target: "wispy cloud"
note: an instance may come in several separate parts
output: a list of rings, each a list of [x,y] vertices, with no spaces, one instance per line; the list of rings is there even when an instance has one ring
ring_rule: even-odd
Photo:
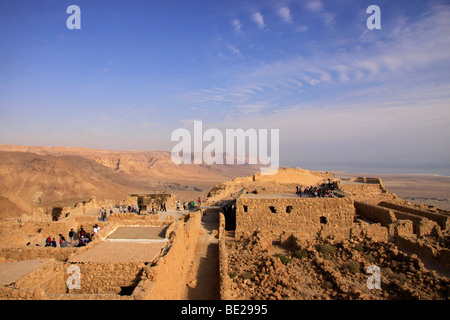
[[[268,108],[267,107],[267,106],[263,104],[244,104],[246,105],[241,105],[237,106],[237,109],[241,111],[244,114],[253,114],[258,113]]]
[[[242,57],[240,50],[236,47],[230,44],[226,44],[227,48],[232,54],[237,55]]]
[[[288,7],[282,7],[278,9],[278,14],[282,19],[285,22],[289,24],[293,23],[293,20],[290,11]]]
[[[241,27],[242,29],[242,24],[239,19],[233,19],[232,22],[233,29],[236,34],[238,34],[242,33]]]
[[[212,101],[229,103],[235,106],[240,105],[254,105],[264,97],[273,101],[284,100],[283,105],[288,106],[287,97],[292,94],[294,98],[300,94],[306,94],[314,88],[322,86],[328,88],[340,88],[351,91],[363,86],[383,83],[392,87],[414,85],[423,81],[434,81],[433,78],[448,79],[441,71],[442,63],[450,64],[450,39],[447,35],[450,16],[450,8],[440,7],[435,9],[388,35],[373,34],[365,35],[360,39],[335,38],[336,43],[343,42],[348,50],[341,52],[337,52],[338,45],[330,44],[331,49],[323,47],[318,54],[307,56],[296,56],[267,63],[250,66],[241,66],[238,72],[232,72],[222,81],[221,90],[214,89],[210,92],[199,90],[189,92],[184,96],[197,101]],[[231,46],[227,48],[233,53],[240,54],[238,47]],[[370,42],[365,42],[365,36],[372,38]],[[260,109],[265,111],[269,109]]]
[[[264,21],[264,19],[261,13],[259,12],[257,12],[252,14],[252,20],[257,24],[258,28],[263,28],[265,26]]]
[[[309,0],[304,3],[305,8],[313,12],[318,12],[322,10],[323,9],[323,5],[321,0]]]

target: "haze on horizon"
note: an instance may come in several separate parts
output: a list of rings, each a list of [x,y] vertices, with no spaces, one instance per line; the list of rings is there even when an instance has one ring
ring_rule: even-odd
[[[123,1],[75,0],[69,3],[58,0],[32,1],[0,1],[0,144],[80,147],[116,150],[170,150],[175,143],[170,141],[171,132],[179,127],[192,130],[193,120],[201,120],[206,128],[280,129],[280,165],[285,166],[300,166],[307,169],[321,167],[331,170],[349,166],[385,170],[450,175],[450,33],[450,5],[444,0],[359,1],[355,0],[206,1]],[[66,28],[67,8],[71,3],[81,7],[81,30],[70,30]],[[366,8],[373,3],[381,7],[381,30],[368,30]]]

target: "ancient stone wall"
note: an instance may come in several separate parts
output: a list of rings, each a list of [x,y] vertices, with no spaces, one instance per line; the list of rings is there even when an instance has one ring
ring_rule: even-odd
[[[219,231],[219,263],[220,285],[220,294],[221,300],[228,300],[232,299],[230,294],[231,288],[231,280],[228,274],[229,270],[228,258],[228,254],[226,245],[225,232],[225,219],[224,215],[220,212]]]
[[[130,194],[125,200],[121,201],[120,205],[136,205],[140,204],[148,206],[146,207],[151,209],[151,204],[155,204],[155,209],[159,209],[162,203],[165,203],[168,210],[175,210],[177,201],[175,194],[163,193],[150,193],[148,194]]]
[[[48,247],[10,247],[6,248],[0,248],[0,263],[39,259],[48,258],[53,258],[59,261],[67,261],[68,258],[80,248],[72,247],[62,248],[58,247],[56,248]]]
[[[339,189],[346,193],[348,195],[357,198],[377,197],[380,196],[383,192],[379,184],[372,184],[360,183],[348,184],[343,183],[339,184]]]
[[[378,205],[384,207],[397,210],[397,211],[409,213],[418,216],[426,218],[430,220],[432,220],[439,224],[440,228],[444,230],[448,228],[449,224],[449,216],[442,214],[430,212],[429,211],[412,208],[398,204],[383,201],[378,204]]]
[[[348,233],[353,224],[355,210],[352,200],[344,198],[248,198],[244,196],[237,199],[236,204],[236,239],[246,233],[251,233],[258,229],[271,232],[275,239],[284,233],[295,232],[301,231],[306,234],[315,235],[320,232],[324,234],[331,234]]]
[[[15,287],[30,291],[31,292],[38,291],[41,295],[45,293],[46,295],[51,294],[62,294],[66,293],[66,285],[64,277],[64,270],[63,263],[59,261],[53,260],[37,270],[31,273],[20,279],[15,283]]]
[[[415,214],[403,211],[392,209],[382,206],[356,201],[354,202],[357,214],[362,216],[367,219],[374,222],[378,222],[382,225],[390,229],[390,235],[394,237],[393,229],[389,226],[399,220],[407,220],[412,222],[413,229],[413,233],[417,234],[420,237],[438,232],[439,227],[436,222]],[[393,207],[397,205],[392,204]]]
[[[131,287],[136,286],[140,278],[140,272],[144,265],[143,263],[75,263],[77,264],[67,263],[64,267],[64,281],[61,281],[65,287],[66,282],[70,275],[67,273],[67,269],[70,265],[74,265],[80,267],[80,281],[81,289],[73,289],[72,293],[81,294],[117,294],[121,293],[123,287]]]
[[[375,205],[370,204],[358,201],[355,201],[354,204],[357,214],[361,215],[369,220],[379,222],[386,227],[397,220],[392,210]]]
[[[403,248],[406,248],[413,251],[418,253],[432,260],[437,262],[446,268],[450,268],[450,250],[447,248],[437,248],[429,244],[423,242],[413,235],[402,234],[395,238],[395,243]]]
[[[202,213],[201,211],[196,211],[185,216],[185,219],[178,220],[170,227],[169,242],[163,255],[159,257],[153,266],[144,268],[140,281],[133,294],[136,299],[163,300],[180,299],[184,298],[187,289],[186,282],[194,257],[196,248]]]

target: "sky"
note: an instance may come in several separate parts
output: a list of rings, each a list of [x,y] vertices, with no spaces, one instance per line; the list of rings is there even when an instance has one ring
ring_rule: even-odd
[[[204,128],[231,129],[279,129],[280,165],[335,170],[346,167],[386,172],[450,174],[450,2],[441,0],[279,0],[275,1],[187,0],[146,1],[140,0],[33,0],[0,0],[0,144],[83,147],[113,150],[170,150],[177,143],[171,141],[171,133],[178,128],[193,129],[193,120],[202,121]],[[71,14],[66,12],[71,4],[81,8],[81,29],[68,29],[66,23]],[[365,12],[370,5],[378,5],[381,13],[381,29],[368,29],[366,22],[372,14]]]

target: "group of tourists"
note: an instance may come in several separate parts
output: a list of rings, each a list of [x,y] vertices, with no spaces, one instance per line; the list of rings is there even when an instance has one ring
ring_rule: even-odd
[[[192,200],[188,202],[183,202],[183,209],[184,211],[189,210],[191,210],[195,208],[195,201]],[[178,201],[176,206],[176,210],[179,211],[181,210],[181,205],[179,201]],[[199,197],[197,201],[199,209],[201,206],[201,198]]]
[[[296,194],[300,197],[312,197],[317,198],[332,197],[332,192],[334,189],[333,185],[330,182],[329,184],[325,184],[320,187],[312,186],[306,187],[302,190],[302,186],[297,186],[297,190]]]
[[[119,212],[122,213],[135,213],[140,214],[140,207],[137,205],[136,204],[130,205],[122,204],[124,205],[119,205]],[[112,214],[112,210],[111,208],[111,212]]]
[[[107,220],[107,211],[103,206],[102,209],[100,211],[100,221],[106,222]],[[113,212],[111,208],[110,210],[110,216]]]
[[[45,243],[45,247],[57,247],[59,242],[59,247],[81,247],[87,244],[92,241],[93,237],[100,231],[100,228],[96,223],[93,227],[93,233],[86,232],[82,225],[76,233],[73,228],[69,231],[68,236],[68,240],[61,234],[59,234],[58,244],[55,238],[50,235],[46,238]]]

